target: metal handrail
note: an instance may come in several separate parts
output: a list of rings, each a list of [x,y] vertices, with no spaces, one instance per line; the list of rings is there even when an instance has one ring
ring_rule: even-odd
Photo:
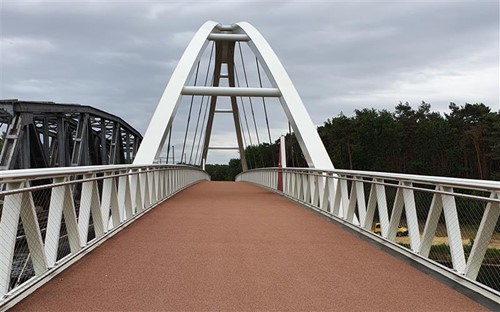
[[[315,173],[319,175],[330,174],[330,175],[335,174],[355,176],[360,176],[370,178],[390,179],[392,180],[405,181],[424,184],[429,183],[445,185],[453,187],[459,187],[475,189],[479,189],[487,191],[500,191],[500,181],[445,177],[409,174],[383,172],[367,171],[354,170],[334,169],[302,168],[288,168],[269,167],[267,168],[259,168],[250,170],[246,172],[271,171],[281,170],[283,172],[302,172]],[[238,176],[242,174],[241,172]]]
[[[87,166],[64,167],[42,168],[27,169],[7,170],[0,171],[0,183],[5,183],[23,180],[35,180],[65,176],[70,175],[79,175],[112,172],[122,170],[133,170],[154,168],[161,169],[177,168],[181,169],[181,168],[200,171],[201,172],[205,172],[198,167],[183,165],[147,164],[149,165],[129,164],[131,165],[109,165]]]
[[[460,283],[487,298],[500,302],[500,234],[498,227],[500,216],[500,182],[468,179],[377,172],[346,170],[326,170],[311,168],[261,168],[243,172],[236,177],[236,181],[245,181],[263,186],[301,203],[342,224],[403,254]],[[374,215],[378,211],[378,221]],[[380,235],[375,235],[372,231],[377,231]]]
[[[199,168],[182,165],[154,165],[116,165],[12,170],[0,172],[0,243],[0,310],[25,296],[92,249],[99,243],[106,239],[170,196],[196,182],[209,179],[209,175]]]

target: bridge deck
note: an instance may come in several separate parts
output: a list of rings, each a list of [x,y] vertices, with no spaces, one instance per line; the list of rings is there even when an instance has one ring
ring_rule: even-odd
[[[397,310],[482,310],[481,306],[407,264],[278,195],[245,183],[203,182],[186,190],[154,209],[52,280],[16,306],[15,310],[212,310]]]

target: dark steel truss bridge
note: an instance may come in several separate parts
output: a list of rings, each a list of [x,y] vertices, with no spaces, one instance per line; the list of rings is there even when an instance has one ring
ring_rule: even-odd
[[[0,157],[0,169],[16,169],[94,165],[125,164],[132,163],[142,140],[141,134],[121,118],[90,106],[74,104],[59,104],[51,102],[43,102],[8,100],[0,100],[0,123],[8,126],[2,136],[2,149]]]

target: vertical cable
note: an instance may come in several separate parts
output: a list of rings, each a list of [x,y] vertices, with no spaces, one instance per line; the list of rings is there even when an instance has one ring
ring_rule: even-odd
[[[247,131],[249,137],[250,147],[253,147],[253,144],[250,131],[244,103],[243,99],[244,98],[240,96],[241,104],[243,110]],[[252,153],[254,164],[252,167],[251,162],[252,158],[248,157],[247,149],[245,146],[245,155],[247,159],[248,163],[249,166],[250,164],[250,169],[256,168],[257,166],[255,155],[256,154]],[[238,70],[237,72],[236,66],[234,66],[235,70],[235,74],[237,87],[241,86],[239,81]]]
[[[201,113],[205,96],[202,96],[200,103],[200,107],[198,113],[197,121],[195,129],[195,135],[194,133],[193,143],[191,147],[191,150],[189,160],[190,165],[192,161],[193,152],[196,141]],[[209,61],[207,70],[204,83],[204,86],[207,86],[208,79],[211,65],[212,57],[214,49],[214,44],[213,42],[211,52],[209,57]],[[196,160],[195,158],[195,162],[196,164]],[[201,132],[201,128],[200,131]],[[201,133],[200,134],[201,137]]]
[[[183,163],[183,159],[184,159],[184,163],[186,163],[186,160],[184,156],[185,148],[187,137],[188,132],[190,123],[192,108],[194,100],[194,96],[195,95],[191,96],[190,106],[188,115],[188,119],[187,123],[186,128],[183,145],[181,156],[181,160],[180,163]],[[198,73],[200,65],[200,61],[198,61],[196,71],[195,78],[195,82],[194,84],[196,87],[197,83]]]
[[[202,130],[201,130],[199,139],[197,149],[195,160],[195,163],[201,165],[202,159],[201,160],[203,152],[200,154],[199,154],[199,150],[201,143],[202,137],[203,137],[203,142],[206,134],[206,132],[203,133],[203,135],[202,134]],[[202,125],[201,129],[205,129],[205,124],[207,120],[207,112],[208,110],[210,97],[207,97]],[[212,76],[212,80],[211,84],[213,85],[215,73],[215,71]],[[198,160],[198,155],[201,155],[200,156],[199,163]]]
[[[246,83],[246,87],[249,87],[248,78],[244,61],[240,42],[238,42],[239,49],[240,53],[241,60],[244,74],[244,76]],[[258,145],[260,145],[260,141],[256,123],[256,121],[253,106],[252,98],[250,96],[249,99],[252,114],[253,118],[254,124],[257,140]]]
[[[240,106],[242,106],[245,122],[247,129],[247,131],[249,138],[250,145],[253,145],[250,131],[245,107],[243,99],[244,98],[240,96],[240,98],[242,105]],[[235,66],[235,74],[237,85],[237,87],[240,87],[239,76],[238,78],[238,73]]]
[[[248,154],[246,149],[247,145],[247,143],[245,135],[244,127],[240,127],[241,129],[243,142],[244,150],[243,148],[243,153],[245,153],[245,157],[247,160],[247,166],[248,166],[250,161],[248,157]],[[238,114],[238,118],[239,120],[241,126],[242,124],[242,119],[241,114]],[[242,102],[242,97],[239,97],[241,102]],[[243,103],[241,103],[242,108],[243,107]],[[241,154],[240,156],[240,163],[241,161]],[[240,105],[238,104],[237,104],[238,106]]]
[[[269,122],[268,117],[266,104],[265,99],[266,98],[262,97],[262,101],[264,110],[266,123],[269,140],[270,146],[271,147],[272,159],[273,167],[276,167],[276,163],[274,157],[274,149],[271,137]],[[259,81],[260,88],[264,87],[263,86],[260,72],[260,68],[257,57],[254,59],[256,60],[256,64]]]

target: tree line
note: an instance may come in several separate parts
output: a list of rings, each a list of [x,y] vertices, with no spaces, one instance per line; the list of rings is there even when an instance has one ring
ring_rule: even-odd
[[[326,121],[318,128],[318,132],[335,167],[341,169],[346,169],[457,177],[494,180],[500,180],[500,112],[495,112],[482,103],[459,105],[450,102],[448,113],[431,112],[431,104],[423,102],[415,109],[407,102],[398,104],[393,111],[370,109],[355,110],[354,116],[346,116],[342,113]],[[277,166],[279,140],[271,144],[266,143],[256,146],[246,147],[246,157],[250,168]],[[287,167],[306,167],[307,165],[295,136],[291,133],[286,135],[287,155]],[[219,173],[225,170],[225,179],[232,180],[241,169],[239,159],[232,159],[228,165],[218,165]]]

